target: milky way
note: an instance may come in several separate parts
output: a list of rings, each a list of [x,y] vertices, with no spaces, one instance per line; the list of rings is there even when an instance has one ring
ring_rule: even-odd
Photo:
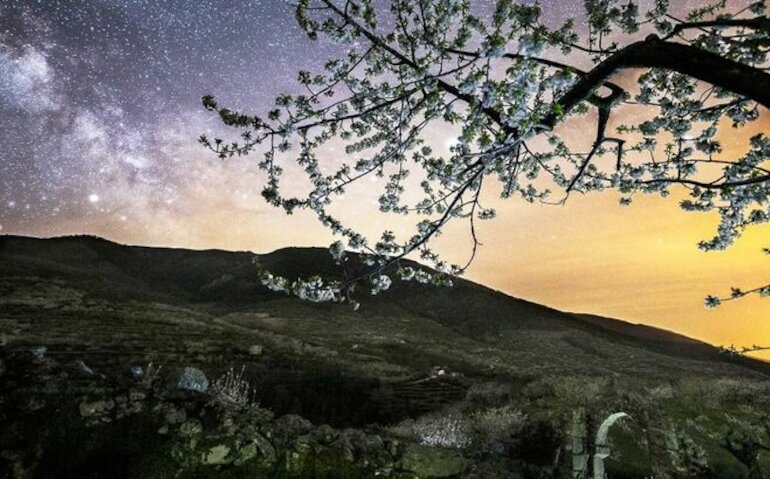
[[[203,114],[198,100],[203,93],[215,92],[223,100],[257,112],[267,107],[302,65],[318,66],[332,46],[317,42],[310,53],[307,39],[296,26],[291,7],[279,0],[239,2],[145,1],[81,1],[13,1],[0,4],[0,113],[4,119],[0,132],[0,224],[7,230],[22,230],[61,218],[82,219],[86,231],[90,214],[112,212],[125,221],[147,221],[149,209],[169,208],[183,200],[184,191],[207,179],[206,163],[214,161],[195,145],[195,137],[217,125],[215,120]],[[227,185],[208,184],[210,189],[221,189]]]
[[[203,113],[198,98],[212,92],[224,103],[258,114],[270,107],[276,94],[293,89],[298,69],[320,69],[337,47],[323,41],[311,42],[297,27],[291,5],[281,0],[222,1],[86,0],[58,1],[5,0],[0,5],[0,113],[4,119],[0,132],[0,225],[4,232],[51,234],[93,230],[94,221],[124,221],[126,231],[164,229],[163,215],[193,215],[195,210],[238,208],[251,201],[259,202],[252,165],[243,162],[219,171],[194,141],[199,135],[218,126],[215,119]],[[568,16],[580,2],[557,8],[555,2],[546,2],[545,12],[554,20]],[[480,0],[473,5],[485,11],[492,2]]]

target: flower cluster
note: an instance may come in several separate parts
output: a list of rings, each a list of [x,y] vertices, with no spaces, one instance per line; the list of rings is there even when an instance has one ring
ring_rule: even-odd
[[[451,448],[463,448],[468,447],[472,441],[469,425],[462,417],[451,414],[427,418],[421,418],[414,426],[414,431],[423,445],[436,446]]]
[[[380,293],[389,289],[391,285],[391,280],[389,276],[385,275],[380,275],[371,279],[371,284],[372,282],[371,294],[376,295]]]
[[[345,255],[345,249],[344,244],[340,241],[335,241],[329,248],[330,253],[333,259],[336,264],[340,264],[344,261]]]
[[[276,276],[266,271],[262,271],[259,276],[261,283],[272,291],[279,292],[283,292],[311,302],[317,302],[342,301],[342,293],[338,282],[325,283],[321,277],[317,276],[313,276],[306,280],[298,279],[290,283],[286,278],[280,276]]]

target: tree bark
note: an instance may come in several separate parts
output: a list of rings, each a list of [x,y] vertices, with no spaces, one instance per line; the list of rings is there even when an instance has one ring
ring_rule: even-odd
[[[565,94],[557,101],[565,113],[589,98],[595,89],[599,88],[614,74],[622,69],[633,68],[659,68],[671,70],[698,79],[753,100],[770,109],[770,74],[752,67],[688,45],[660,40],[657,36],[652,35],[645,40],[628,45],[597,65],[585,75]],[[544,125],[553,128],[559,119],[555,111],[544,119]]]

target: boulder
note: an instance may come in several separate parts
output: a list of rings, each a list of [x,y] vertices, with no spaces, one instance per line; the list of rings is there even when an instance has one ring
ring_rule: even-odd
[[[253,438],[253,443],[256,447],[263,462],[270,464],[274,463],[277,459],[276,452],[274,447],[268,439],[264,436],[260,434],[255,434]]]
[[[30,349],[30,352],[35,358],[40,359],[44,358],[48,351],[48,348],[45,346],[37,346]]]
[[[182,372],[177,383],[179,389],[204,393],[208,390],[209,382],[204,373],[199,369],[192,367],[185,367]]]
[[[75,371],[81,376],[84,377],[92,376],[95,374],[93,370],[88,366],[87,366],[83,360],[77,360],[74,364]]]
[[[263,346],[261,345],[256,344],[249,347],[249,351],[248,351],[251,356],[259,356],[263,354],[264,350]]]
[[[213,465],[219,465],[226,464],[230,463],[229,457],[231,454],[232,449],[229,446],[222,444],[211,447],[204,453],[203,462],[204,464]]]
[[[287,451],[285,457],[285,466],[287,472],[293,475],[298,475],[303,473],[309,461],[312,451],[311,445],[303,442],[297,442],[291,450]]]
[[[104,416],[110,412],[115,406],[115,401],[112,399],[106,399],[89,402],[82,402],[79,406],[79,410],[81,417],[88,418],[99,417]]]
[[[402,461],[402,468],[408,471],[414,472],[418,477],[426,479],[440,478],[458,476],[464,471],[467,465],[467,461],[458,450],[418,445],[410,445],[405,452]]]
[[[192,438],[198,436],[204,431],[200,422],[196,420],[190,420],[185,422],[180,426],[179,431],[179,436],[186,438]]]
[[[277,419],[275,423],[275,429],[276,435],[289,438],[301,436],[311,431],[313,427],[311,422],[300,416],[292,414],[288,414]]]
[[[186,411],[183,407],[177,407],[173,403],[163,404],[162,411],[165,424],[176,424],[183,423],[187,420],[187,416]]]

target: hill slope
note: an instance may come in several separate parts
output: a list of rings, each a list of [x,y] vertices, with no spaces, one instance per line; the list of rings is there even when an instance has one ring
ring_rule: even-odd
[[[264,392],[263,403],[288,411],[293,408],[307,416],[329,418],[329,408],[342,396],[371,400],[371,389],[387,388],[388,402],[402,399],[420,411],[462,395],[469,382],[497,379],[524,383],[543,376],[627,376],[643,381],[663,381],[696,376],[764,376],[769,369],[763,362],[723,357],[712,346],[666,331],[591,316],[570,314],[508,296],[462,279],[451,289],[398,283],[384,295],[364,298],[359,312],[337,304],[311,304],[268,291],[257,282],[251,253],[123,246],[99,238],[75,237],[48,239],[2,236],[0,240],[0,329],[14,349],[45,345],[52,356],[79,358],[96,371],[153,361],[168,366],[195,365],[211,372],[245,364]],[[258,257],[266,268],[289,277],[338,273],[325,250],[314,248],[287,248]],[[438,367],[457,373],[436,392],[433,384],[421,399],[412,385]],[[384,414],[391,408],[374,401],[370,410],[359,411],[361,415]]]

